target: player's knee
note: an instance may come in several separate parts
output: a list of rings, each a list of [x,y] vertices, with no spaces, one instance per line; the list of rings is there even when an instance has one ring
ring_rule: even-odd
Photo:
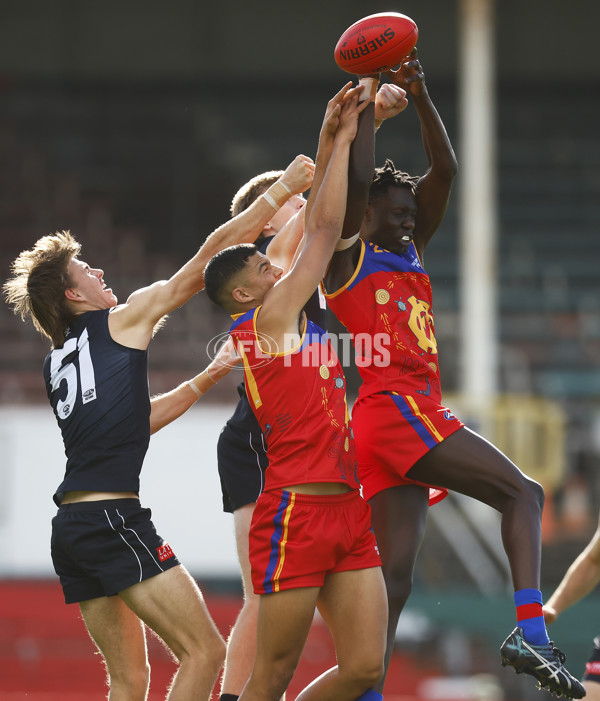
[[[534,480],[527,478],[526,486],[527,496],[532,508],[536,508],[539,512],[541,516],[545,501],[545,493],[542,485]]]
[[[355,692],[359,695],[376,686],[383,676],[384,672],[384,661],[383,656],[372,656],[374,657],[365,656],[357,667],[352,670],[350,675],[352,680],[352,684]]]
[[[126,668],[119,670],[109,670],[109,684],[111,691],[111,695],[114,694],[115,698],[126,698],[132,701],[144,701],[147,697],[150,681],[150,665],[146,662],[145,664],[135,665],[131,665]]]
[[[221,636],[217,634],[211,643],[203,646],[202,651],[202,655],[205,659],[207,665],[218,672],[222,667],[225,661],[227,647],[225,642]]]
[[[217,631],[214,632],[210,637],[189,644],[184,651],[175,654],[181,664],[188,661],[198,669],[213,670],[217,673],[224,664],[226,653],[226,643]]]
[[[266,679],[267,697],[270,699],[277,700],[281,698],[289,685],[293,676],[295,669],[295,665],[282,661],[274,666],[270,669],[268,681]]]
[[[405,562],[392,562],[384,571],[384,576],[388,601],[390,611],[401,611],[409,597],[412,590],[413,581],[412,572],[412,567],[408,567]]]

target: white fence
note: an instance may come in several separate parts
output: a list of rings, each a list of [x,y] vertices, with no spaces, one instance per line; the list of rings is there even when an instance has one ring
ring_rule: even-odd
[[[140,498],[143,504],[151,508],[156,529],[169,543],[178,557],[196,577],[228,577],[238,575],[232,515],[223,513],[220,486],[216,463],[216,442],[220,431],[234,407],[204,404],[191,409],[182,417],[153,436],[142,473]],[[0,577],[42,577],[54,574],[50,553],[50,521],[56,510],[51,497],[64,474],[65,458],[60,433],[50,407],[0,407]]]

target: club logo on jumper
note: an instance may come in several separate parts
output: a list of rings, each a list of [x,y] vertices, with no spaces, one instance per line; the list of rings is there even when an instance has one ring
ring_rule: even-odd
[[[159,560],[162,562],[174,556],[174,554],[169,544],[165,543],[156,549]]]
[[[431,312],[429,303],[423,300],[416,299],[413,295],[407,300],[411,306],[411,312],[408,323],[410,329],[417,339],[417,344],[420,349],[431,354],[437,354],[437,345],[433,331],[433,316]]]
[[[443,415],[446,420],[450,420],[455,419],[455,415],[450,411],[447,409],[446,408]]]

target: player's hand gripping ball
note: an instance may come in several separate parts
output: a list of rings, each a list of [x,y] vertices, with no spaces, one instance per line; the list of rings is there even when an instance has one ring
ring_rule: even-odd
[[[383,72],[397,65],[410,53],[417,43],[418,31],[416,23],[409,17],[403,14],[391,12],[368,15],[352,24],[341,36],[335,47],[334,54],[336,63],[342,70],[355,75],[362,75]]]

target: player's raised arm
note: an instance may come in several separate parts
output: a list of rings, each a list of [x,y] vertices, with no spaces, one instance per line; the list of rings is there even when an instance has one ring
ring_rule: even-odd
[[[305,218],[305,226],[309,219],[311,211],[316,197],[326,172],[328,164],[332,154],[337,130],[339,122],[339,113],[342,103],[347,97],[352,84],[348,82],[331,99],[328,103],[321,127],[319,135],[317,152],[315,160],[316,167],[313,182],[305,208],[304,214]],[[361,94],[355,87],[354,94]]]
[[[358,117],[366,106],[366,102],[359,103],[358,95],[361,87],[346,90],[344,101],[332,111],[329,118],[336,128],[333,150],[306,223],[304,247],[292,270],[267,293],[257,322],[262,332],[277,337],[279,333],[291,330],[297,332],[297,322],[300,311],[322,278],[341,232],[347,202],[348,164],[350,146],[356,134]]]
[[[328,103],[320,131],[317,152],[315,160],[316,166],[315,175],[307,203],[302,212],[296,217],[303,216],[302,232],[299,226],[293,225],[296,235],[300,232],[300,236],[296,236],[296,246],[291,258],[285,259],[277,255],[273,248],[274,242],[269,245],[268,252],[269,259],[275,264],[282,268],[285,274],[297,259],[305,242],[302,236],[316,197],[326,172],[333,149],[338,122],[337,117],[333,118],[334,114],[343,101],[350,87],[348,82]],[[365,94],[365,86],[361,84],[362,90],[354,89],[359,96],[359,100],[371,97],[369,85],[369,94]],[[351,198],[357,196],[356,191],[351,192],[349,183],[347,200],[346,219],[348,218],[348,210]],[[368,131],[368,129],[360,126],[364,116],[364,111],[359,117],[359,130]],[[358,133],[351,148],[351,155],[356,140],[360,138]],[[378,83],[378,76],[373,82]],[[292,225],[291,220],[287,226]]]
[[[350,279],[356,266],[360,248],[358,236],[365,213],[375,166],[374,118],[375,112],[375,97],[379,80],[378,75],[360,77],[359,83],[362,87],[361,98],[369,101],[359,116],[356,136],[351,146],[349,161],[348,188],[348,199],[341,237],[324,278],[324,286],[327,291],[332,291],[340,288]]]
[[[348,184],[348,200],[341,238],[346,239],[356,236],[359,232],[367,204],[369,192],[375,166],[375,143],[374,136],[375,132],[374,119],[375,97],[379,83],[379,74],[359,78],[359,84],[362,88],[359,100],[367,100],[367,105],[359,116],[357,133],[350,150]]]
[[[155,324],[165,315],[181,306],[204,287],[204,269],[208,261],[221,250],[236,244],[253,242],[276,211],[293,195],[305,191],[311,184],[314,171],[314,164],[311,158],[299,154],[265,194],[258,198],[245,210],[216,229],[206,240],[196,254],[168,280],[159,281],[135,292],[129,297],[126,304],[118,307],[111,313],[109,322],[111,334],[115,340],[130,347],[145,348],[150,340]]]
[[[452,184],[458,170],[457,160],[443,122],[431,99],[425,81],[424,73],[415,48],[396,71],[389,71],[385,74],[396,85],[405,90],[412,99],[420,121],[423,144],[428,163],[428,170],[418,181],[416,192],[418,212],[415,225],[414,238],[418,250],[422,251],[439,226],[446,212]]]

